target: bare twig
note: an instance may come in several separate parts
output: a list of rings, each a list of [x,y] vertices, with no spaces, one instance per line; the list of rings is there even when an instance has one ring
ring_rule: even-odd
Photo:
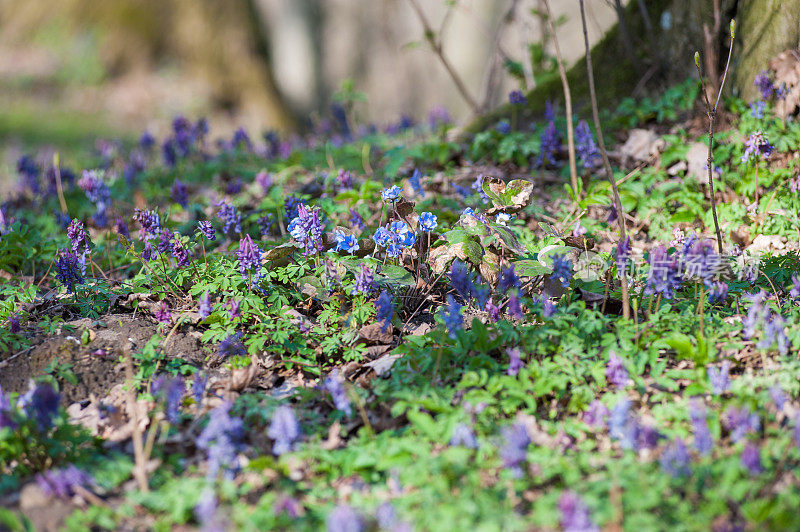
[[[466,86],[444,53],[441,40],[437,38],[427,18],[417,0],[408,0],[423,26],[425,38],[434,52],[440,60],[450,76],[460,94],[470,107],[474,114],[480,114],[480,107],[468,90]]]
[[[621,241],[627,238],[623,211],[617,186],[610,163],[605,145],[600,122],[595,87],[591,55],[591,50],[588,37],[585,12],[584,0],[580,0],[580,7],[586,57],[587,69],[593,118],[598,139],[598,143],[602,157],[606,174],[612,189],[613,201],[618,213],[618,223]],[[623,318],[630,319],[630,305],[625,268],[621,268],[620,274],[623,310]]]
[[[68,209],[65,200],[64,196],[60,170],[60,163],[59,156],[58,152],[56,152],[53,159],[55,179],[56,181],[57,193],[59,200],[60,206],[63,214],[68,214]]]
[[[128,352],[125,358],[126,362],[125,368],[127,385],[128,385],[127,396],[129,415],[133,424],[133,432],[132,437],[133,443],[135,464],[133,472],[140,489],[143,493],[148,493],[149,491],[141,428],[139,424],[138,406],[134,387],[133,366],[132,353]]]
[[[547,12],[547,19],[554,46],[564,93],[566,109],[568,148],[571,186],[575,200],[577,202],[579,193],[578,186],[576,162],[574,140],[571,93],[562,56],[557,37],[548,0],[544,0],[544,5]]]
[[[735,20],[731,20],[730,27],[731,37],[727,61],[714,105],[712,108],[708,95],[707,86],[701,73],[699,52],[695,52],[695,63],[700,80],[707,115],[709,119],[707,167],[708,169],[708,183],[711,200],[712,213],[718,245],[718,250],[720,254],[723,252],[723,243],[716,210],[716,201],[713,174],[713,141],[717,110],[729,68],[733,47],[733,43],[735,36]]]

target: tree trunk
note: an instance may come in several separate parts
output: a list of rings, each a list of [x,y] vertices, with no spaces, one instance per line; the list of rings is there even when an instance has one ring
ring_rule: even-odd
[[[649,0],[645,2],[629,1],[620,20],[594,47],[592,53],[597,86],[599,104],[604,107],[614,106],[623,98],[631,96],[658,95],[668,86],[697,75],[693,57],[696,50],[704,57],[714,58],[710,65],[700,62],[706,72],[712,65],[717,71],[703,73],[712,79],[721,77],[730,44],[729,23],[733,17],[737,23],[736,36],[726,91],[750,101],[758,95],[752,79],[761,71],[768,68],[768,61],[782,51],[797,48],[800,43],[800,0]],[[528,94],[528,105],[518,123],[525,127],[540,116],[547,100],[556,101],[563,98],[560,80],[554,79],[537,87]],[[587,115],[588,91],[585,60],[579,60],[568,72],[573,101],[579,115]],[[467,127],[466,132],[473,133],[511,116],[511,106],[504,106],[480,117]],[[715,3],[718,10],[719,24],[715,24]]]

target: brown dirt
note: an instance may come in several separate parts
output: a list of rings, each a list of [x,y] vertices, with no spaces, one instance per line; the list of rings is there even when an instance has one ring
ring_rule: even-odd
[[[0,388],[10,392],[21,392],[27,390],[29,379],[42,375],[49,364],[55,359],[60,364],[71,364],[78,383],[61,382],[62,400],[65,405],[85,400],[92,394],[103,398],[114,385],[124,381],[124,366],[119,362],[122,355],[139,352],[157,331],[156,324],[150,319],[129,314],[109,314],[98,320],[82,319],[68,322],[74,329],[61,331],[57,334],[44,336],[34,341],[34,345],[29,352],[14,356],[8,354],[0,362]],[[205,356],[199,341],[199,332],[175,332],[163,349],[168,357],[181,357],[191,363],[201,364]],[[85,345],[80,344],[84,330],[89,330],[90,341]]]

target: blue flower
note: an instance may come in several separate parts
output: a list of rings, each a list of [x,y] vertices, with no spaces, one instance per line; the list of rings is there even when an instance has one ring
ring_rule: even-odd
[[[422,175],[419,169],[414,168],[412,175],[409,179],[411,186],[415,193],[422,198],[426,197],[425,196],[425,192],[421,184],[421,179]]]
[[[218,355],[224,359],[234,356],[244,356],[247,354],[247,350],[241,341],[243,336],[242,332],[237,332],[230,335],[220,342],[218,349]]]
[[[289,225],[288,229],[293,238],[304,247],[304,256],[308,257],[310,254],[323,250],[322,237],[323,230],[319,215],[319,208],[307,208],[302,202],[297,209],[297,217],[293,219]]]
[[[429,232],[434,230],[438,225],[437,216],[430,212],[422,212],[419,218],[420,225],[420,229],[424,232]]]
[[[79,259],[74,252],[66,250],[58,250],[55,262],[56,273],[55,278],[66,288],[68,293],[73,293],[75,289],[75,285],[79,285],[83,284],[84,280],[82,276]]]
[[[355,284],[352,291],[352,294],[356,294],[360,293],[369,294],[374,288],[374,272],[370,267],[363,263],[361,263],[359,272],[356,275]]]
[[[474,284],[468,267],[463,263],[457,259],[452,262],[450,273],[450,280],[451,284],[464,301],[469,301],[474,289]]]
[[[344,251],[351,254],[360,249],[358,242],[355,236],[339,232],[335,232],[336,246],[335,251]]]
[[[395,185],[390,188],[385,189],[381,192],[381,196],[384,201],[396,201],[400,196],[402,189],[398,186]]]
[[[588,124],[585,120],[580,120],[575,130],[575,149],[582,166],[586,170],[590,170],[599,166],[601,157],[597,147],[593,139],[591,131]]]

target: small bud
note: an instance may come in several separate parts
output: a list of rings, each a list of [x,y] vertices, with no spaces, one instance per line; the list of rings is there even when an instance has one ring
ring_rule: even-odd
[[[735,37],[735,32],[736,26],[735,19],[731,19],[730,26],[730,30],[731,38],[734,39]]]
[[[695,63],[698,68],[700,67],[700,56],[699,51],[696,51],[694,57]]]

